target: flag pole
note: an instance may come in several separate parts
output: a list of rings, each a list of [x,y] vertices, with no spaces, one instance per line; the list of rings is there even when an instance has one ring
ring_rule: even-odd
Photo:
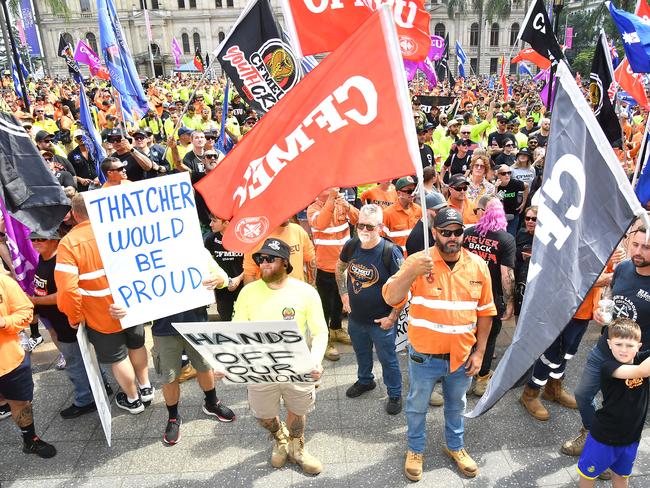
[[[25,109],[29,112],[30,108],[27,86],[20,65],[20,60],[15,41],[11,31],[12,27],[7,6],[7,0],[0,0],[2,4],[2,9],[7,25],[9,33],[9,37],[13,59],[16,70],[22,90],[22,98]]]
[[[650,151],[647,146],[648,139],[648,135],[650,128],[650,113],[647,118],[644,135],[644,137],[641,148],[643,151],[643,162],[637,160],[637,164],[635,165],[635,169],[632,182],[632,188],[635,189],[637,183],[641,168],[647,164],[648,158]]]

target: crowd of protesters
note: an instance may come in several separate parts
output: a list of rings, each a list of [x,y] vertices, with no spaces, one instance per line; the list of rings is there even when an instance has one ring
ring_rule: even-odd
[[[463,416],[467,391],[481,397],[489,384],[496,341],[503,322],[520,313],[537,217],[535,196],[540,187],[551,124],[534,81],[510,80],[512,92],[506,97],[482,78],[471,78],[425,90],[412,85],[412,107],[423,171],[422,182],[412,175],[352,188],[325,188],[308,208],[273,231],[259,248],[246,256],[226,249],[221,239],[230,221],[211,214],[197,192],[197,212],[212,265],[210,277],[202,284],[214,292],[220,321],[283,320],[289,307],[303,334],[311,336],[312,378],[317,383],[330,361],[340,360],[338,344],[352,344],[358,366],[357,380],[345,393],[353,399],[377,387],[373,373],[373,347],[379,360],[388,398],[384,408],[390,416],[402,412],[402,374],[395,345],[396,323],[404,305],[409,303],[408,389],[405,406],[409,440],[404,473],[413,482],[422,478],[428,407],[444,405],[445,431],[444,451],[466,477],[476,477],[479,469],[465,447]],[[155,383],[160,384],[169,416],[162,440],[170,446],[181,441],[180,382],[196,377],[205,397],[202,412],[223,422],[233,422],[237,415],[216,396],[219,375],[175,330],[170,323],[208,321],[205,307],[152,321],[152,355],[157,377],[150,379],[144,325],[122,330],[118,322],[126,312],[113,303],[81,193],[186,171],[194,184],[222,162],[228,151],[260,121],[236,93],[224,106],[224,79],[197,84],[197,78],[181,77],[145,81],[150,110],[134,123],[125,123],[108,84],[90,81],[87,86],[92,116],[107,157],[97,162],[80,125],[77,85],[70,80],[32,80],[27,83],[32,106],[27,110],[3,78],[5,110],[14,114],[71,200],[72,210],[58,231],[50,235],[32,234],[31,240],[40,257],[33,296],[27,297],[11,278],[13,270],[6,245],[0,247],[7,274],[0,281],[0,419],[12,416],[23,434],[23,450],[45,458],[56,455],[55,447],[37,437],[31,406],[33,388],[29,354],[43,343],[43,325],[61,353],[56,368],[65,370],[74,388],[73,403],[59,414],[70,420],[97,410],[75,335],[83,320],[102,367],[107,394],[114,395],[106,376],[109,366],[120,390],[114,397],[117,406],[137,416],[156,395]],[[627,279],[650,293],[645,273],[650,261],[650,249],[635,236],[647,231],[637,226],[631,233],[629,250],[622,247],[561,336],[537,361],[519,401],[537,421],[550,418],[539,397],[580,411],[584,426],[579,436],[563,445],[564,454],[599,456],[594,444],[609,445],[600,411],[597,434],[587,435],[595,417],[591,403],[600,385],[597,377],[603,362],[612,378],[634,378],[646,369],[616,375],[606,341],[592,352],[576,399],[561,386],[567,361],[575,354],[604,287],[612,286],[616,295],[631,292],[620,284]],[[312,475],[323,470],[320,461],[306,451],[304,432],[307,414],[314,409],[318,383],[249,386],[249,404],[260,425],[272,434],[271,465],[277,468],[294,461]],[[621,110],[622,139],[613,145],[624,171],[633,177],[648,114],[639,108]],[[606,475],[610,467],[617,482],[630,474],[634,455],[627,452],[625,462],[580,461],[579,469],[584,480]],[[443,107],[423,106],[421,96],[452,96],[453,104]],[[627,324],[610,337],[637,340],[636,324]],[[643,311],[636,320],[644,338],[650,326]],[[280,398],[288,411],[286,421],[280,421]],[[614,445],[639,443],[630,435]],[[637,266],[635,278],[622,275],[631,266]],[[425,231],[429,235],[430,252],[423,252]],[[417,190],[424,187],[424,201]],[[441,382],[442,394],[434,389]]]

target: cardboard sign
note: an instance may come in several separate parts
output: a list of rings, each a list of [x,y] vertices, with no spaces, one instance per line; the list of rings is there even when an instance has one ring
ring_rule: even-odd
[[[305,339],[300,332],[296,322],[292,321],[251,322],[218,322],[176,323],[172,324],[215,370],[226,374],[224,381],[235,384],[297,383],[315,382],[309,373],[315,368]]]
[[[408,321],[409,317],[410,297],[410,291],[409,294],[409,299],[404,306],[398,317],[395,325],[396,329],[396,337],[395,342],[396,348],[396,352],[400,351],[407,348],[408,344]]]
[[[208,277],[209,254],[205,251],[197,214],[193,190],[188,173],[180,173],[83,193],[88,213],[114,301],[127,310],[127,316],[120,322],[124,329],[152,320],[213,303],[214,293],[202,286],[202,281]]]
[[[112,421],[111,409],[98,362],[93,348],[88,340],[85,323],[81,323],[77,332],[77,339],[85,368],[102,427],[109,447],[111,446]]]

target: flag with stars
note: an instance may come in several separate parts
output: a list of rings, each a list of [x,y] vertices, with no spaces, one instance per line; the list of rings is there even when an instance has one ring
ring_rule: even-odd
[[[621,10],[617,9],[609,2],[605,2],[608,8],[611,16],[621,36],[626,55],[633,72],[640,73],[650,73],[650,23],[640,16]]]

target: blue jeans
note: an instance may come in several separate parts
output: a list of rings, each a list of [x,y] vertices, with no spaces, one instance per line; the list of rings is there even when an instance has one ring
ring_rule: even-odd
[[[395,326],[387,330],[382,329],[376,324],[364,324],[349,318],[348,323],[348,331],[356,357],[358,365],[358,381],[362,384],[369,384],[374,380],[373,369],[373,343],[382,368],[383,379],[389,397],[401,397],[402,380],[395,348],[396,328]]]
[[[59,342],[57,344],[58,349],[63,355],[66,361],[66,366],[65,370],[74,387],[74,405],[81,407],[86,406],[94,402],[93,396],[78,344],[77,342],[69,343]]]
[[[436,382],[441,379],[443,387],[445,427],[445,436],[447,447],[451,450],[459,450],[464,448],[464,415],[466,404],[466,393],[472,381],[472,377],[466,375],[464,364],[452,373],[450,369],[449,360],[434,358],[427,354],[418,353],[409,344],[409,369],[410,387],[405,408],[408,430],[408,450],[417,453],[423,453],[426,439],[426,416],[428,411],[430,397]],[[417,358],[419,362],[414,361],[413,357]]]
[[[507,232],[511,234],[514,238],[516,236],[518,229],[519,226],[520,214],[515,212],[513,220],[508,221],[507,226]]]
[[[600,374],[601,366],[606,358],[596,344],[589,354],[577,387],[574,393],[580,413],[583,425],[588,430],[590,431],[596,408],[595,397],[600,389]]]

